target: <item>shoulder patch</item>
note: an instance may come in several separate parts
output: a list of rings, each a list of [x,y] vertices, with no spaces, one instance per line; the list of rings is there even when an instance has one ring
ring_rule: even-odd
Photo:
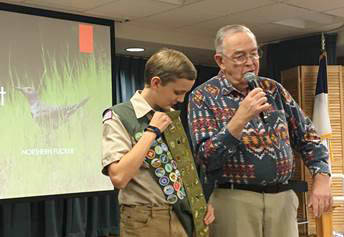
[[[112,119],[113,115],[112,111],[113,110],[109,109],[105,111],[104,110],[103,117],[102,123],[103,121],[103,123],[107,120]]]

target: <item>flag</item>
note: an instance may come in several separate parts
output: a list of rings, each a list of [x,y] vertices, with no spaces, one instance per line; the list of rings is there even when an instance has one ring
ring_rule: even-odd
[[[322,54],[320,55],[318,72],[317,79],[316,89],[313,108],[313,123],[316,130],[320,136],[322,144],[326,146],[328,150],[329,158],[328,163],[329,161],[329,168],[331,173],[331,164],[333,159],[331,149],[331,142],[330,138],[332,134],[332,130],[330,122],[328,107],[328,95],[327,72],[327,61],[326,52],[324,49],[324,36],[322,36],[323,40],[323,47]],[[321,217],[316,219],[316,224],[317,230],[321,225],[320,230],[325,224],[323,223],[332,223],[332,213],[324,213]]]
[[[319,68],[318,72],[316,89],[314,101],[313,114],[313,123],[316,130],[320,136],[322,140],[330,138],[332,133],[332,129],[331,127],[328,109],[328,96],[327,73],[327,63],[326,52],[324,51],[320,56]]]

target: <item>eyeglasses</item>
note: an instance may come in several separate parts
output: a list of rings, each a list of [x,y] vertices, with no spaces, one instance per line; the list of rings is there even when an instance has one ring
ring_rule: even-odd
[[[262,57],[262,55],[263,51],[261,49],[257,49],[257,50],[249,54],[243,53],[235,54],[237,55],[228,56],[222,53],[220,54],[226,58],[230,60],[236,64],[239,65],[245,64],[248,60],[249,57],[253,62],[253,60],[257,60]]]

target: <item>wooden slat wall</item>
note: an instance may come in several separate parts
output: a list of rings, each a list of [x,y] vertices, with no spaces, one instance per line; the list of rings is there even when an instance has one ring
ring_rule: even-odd
[[[344,68],[341,66],[328,66],[329,111],[330,115],[331,124],[333,131],[331,142],[332,144],[332,173],[344,173],[344,164],[343,159],[344,155],[343,151],[344,133],[344,102],[343,81],[344,83],[343,72]],[[318,68],[318,66],[300,66],[295,69],[288,70],[282,73],[282,77],[291,78],[291,73],[294,72],[294,80],[288,79],[287,83],[285,79],[282,79],[282,84],[289,90],[290,81],[294,81],[295,84],[299,86],[299,90],[292,89],[291,93],[301,106],[306,114],[311,118],[312,118],[314,97]],[[335,208],[333,212],[333,230],[344,232],[344,206]],[[344,195],[342,188],[342,183],[340,179],[333,179],[332,190],[334,196]],[[308,210],[309,218],[309,234],[316,234],[315,224],[315,220],[310,210]],[[307,169],[306,168],[305,177],[309,186],[310,191],[312,187],[312,179]],[[301,203],[305,206],[307,203]],[[286,75],[287,71],[289,75]]]
[[[331,164],[333,173],[343,173],[343,123],[344,119],[343,112],[343,88],[342,84],[343,80],[342,75],[342,66],[328,66],[328,87],[329,109],[331,124],[333,130],[331,142],[332,144],[332,159]],[[306,115],[312,117],[313,110],[314,96],[315,89],[318,70],[318,66],[301,66],[301,80],[303,81],[301,89],[302,99],[301,105]],[[344,212],[341,206],[333,211],[333,229],[339,231],[344,231]],[[340,180],[334,178],[332,188],[333,195],[344,195]],[[310,233],[316,233],[314,217],[309,209],[309,221],[310,219],[309,230]],[[307,169],[306,171],[306,179],[309,185],[310,191],[312,187],[312,178]]]
[[[282,72],[281,83],[288,91],[298,104],[300,104],[301,98],[301,77],[300,75],[301,71],[301,67],[295,67]],[[306,205],[302,205],[306,203],[307,193],[297,193],[299,200],[300,205],[299,205],[297,218],[299,222],[303,222],[308,220],[308,215]],[[302,162],[298,154],[295,154],[295,169],[293,179],[298,180],[305,180],[305,167]],[[299,229],[300,236],[308,236],[308,224],[301,224],[303,225],[298,225]]]

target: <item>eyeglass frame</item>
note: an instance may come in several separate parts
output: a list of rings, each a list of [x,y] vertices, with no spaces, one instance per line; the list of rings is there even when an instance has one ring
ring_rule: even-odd
[[[242,55],[240,55],[240,57],[244,57],[244,61],[240,62],[236,61],[236,58],[237,58],[229,56],[225,55],[222,51],[220,54],[226,58],[230,60],[237,65],[242,65],[246,63],[247,63],[249,57],[252,61],[254,60],[258,60],[262,57],[263,53],[263,50],[261,48],[257,48],[257,55],[249,54],[242,52],[238,52],[241,53],[245,53]]]

